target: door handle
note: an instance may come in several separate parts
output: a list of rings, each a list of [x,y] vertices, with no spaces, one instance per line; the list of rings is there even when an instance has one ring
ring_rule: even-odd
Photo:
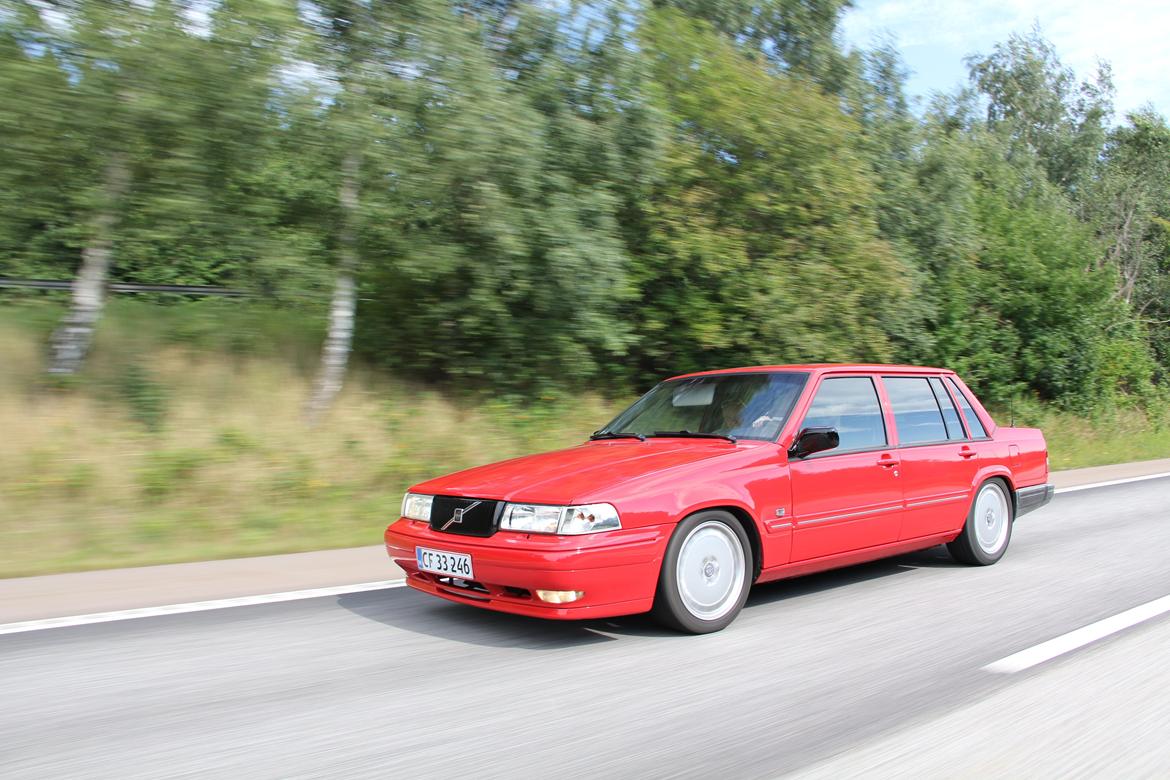
[[[977,452],[966,446],[964,446],[959,450],[959,455],[961,458],[968,459],[976,456]]]
[[[888,455],[882,455],[877,462],[878,465],[886,468],[891,468],[897,466],[899,463],[898,459]]]

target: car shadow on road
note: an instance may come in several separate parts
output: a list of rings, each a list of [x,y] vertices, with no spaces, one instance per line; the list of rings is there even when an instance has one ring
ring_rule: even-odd
[[[625,638],[679,637],[678,633],[662,627],[647,614],[584,621],[557,621],[513,615],[450,602],[403,588],[347,594],[338,598],[338,605],[356,615],[402,631],[473,645],[531,650],[554,650],[616,641]],[[754,609],[924,568],[942,568],[960,566],[951,559],[942,546],[932,549],[835,570],[754,586],[745,608]]]
[[[782,601],[788,601],[811,596],[830,590],[927,568],[968,568],[952,559],[944,545],[933,548],[870,562],[808,575],[766,583],[754,586],[745,608],[759,607]]]
[[[337,599],[338,605],[354,614],[399,630],[446,640],[487,647],[504,647],[527,650],[553,650],[616,641],[614,637],[598,631],[602,621],[553,621],[508,614],[450,602],[404,588],[342,595]]]

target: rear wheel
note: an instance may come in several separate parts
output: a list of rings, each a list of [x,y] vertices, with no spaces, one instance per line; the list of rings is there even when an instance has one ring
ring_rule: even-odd
[[[698,513],[687,518],[678,525],[668,544],[661,571],[654,607],[654,614],[659,621],[672,628],[692,633],[708,633],[720,630],[732,622],[742,608],[748,593],[752,568],[749,540],[742,526],[728,512],[713,510]]]
[[[948,544],[948,549],[955,560],[972,565],[992,565],[1004,555],[1010,541],[1014,517],[1011,501],[1005,483],[998,479],[992,479],[982,484],[977,492],[962,532],[956,539]]]

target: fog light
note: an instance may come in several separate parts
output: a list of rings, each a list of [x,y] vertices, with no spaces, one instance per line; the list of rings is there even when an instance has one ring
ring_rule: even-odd
[[[546,602],[555,604],[575,602],[584,596],[584,591],[564,591],[538,590],[535,591],[539,599]]]

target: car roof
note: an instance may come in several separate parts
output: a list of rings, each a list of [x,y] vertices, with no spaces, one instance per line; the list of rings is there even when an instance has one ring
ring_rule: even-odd
[[[802,364],[768,365],[727,368],[695,372],[669,377],[673,379],[724,374],[793,371],[807,372],[815,375],[830,373],[876,373],[895,374],[902,373],[911,374],[920,373],[955,374],[952,370],[932,367],[894,364],[832,363],[808,363]]]

